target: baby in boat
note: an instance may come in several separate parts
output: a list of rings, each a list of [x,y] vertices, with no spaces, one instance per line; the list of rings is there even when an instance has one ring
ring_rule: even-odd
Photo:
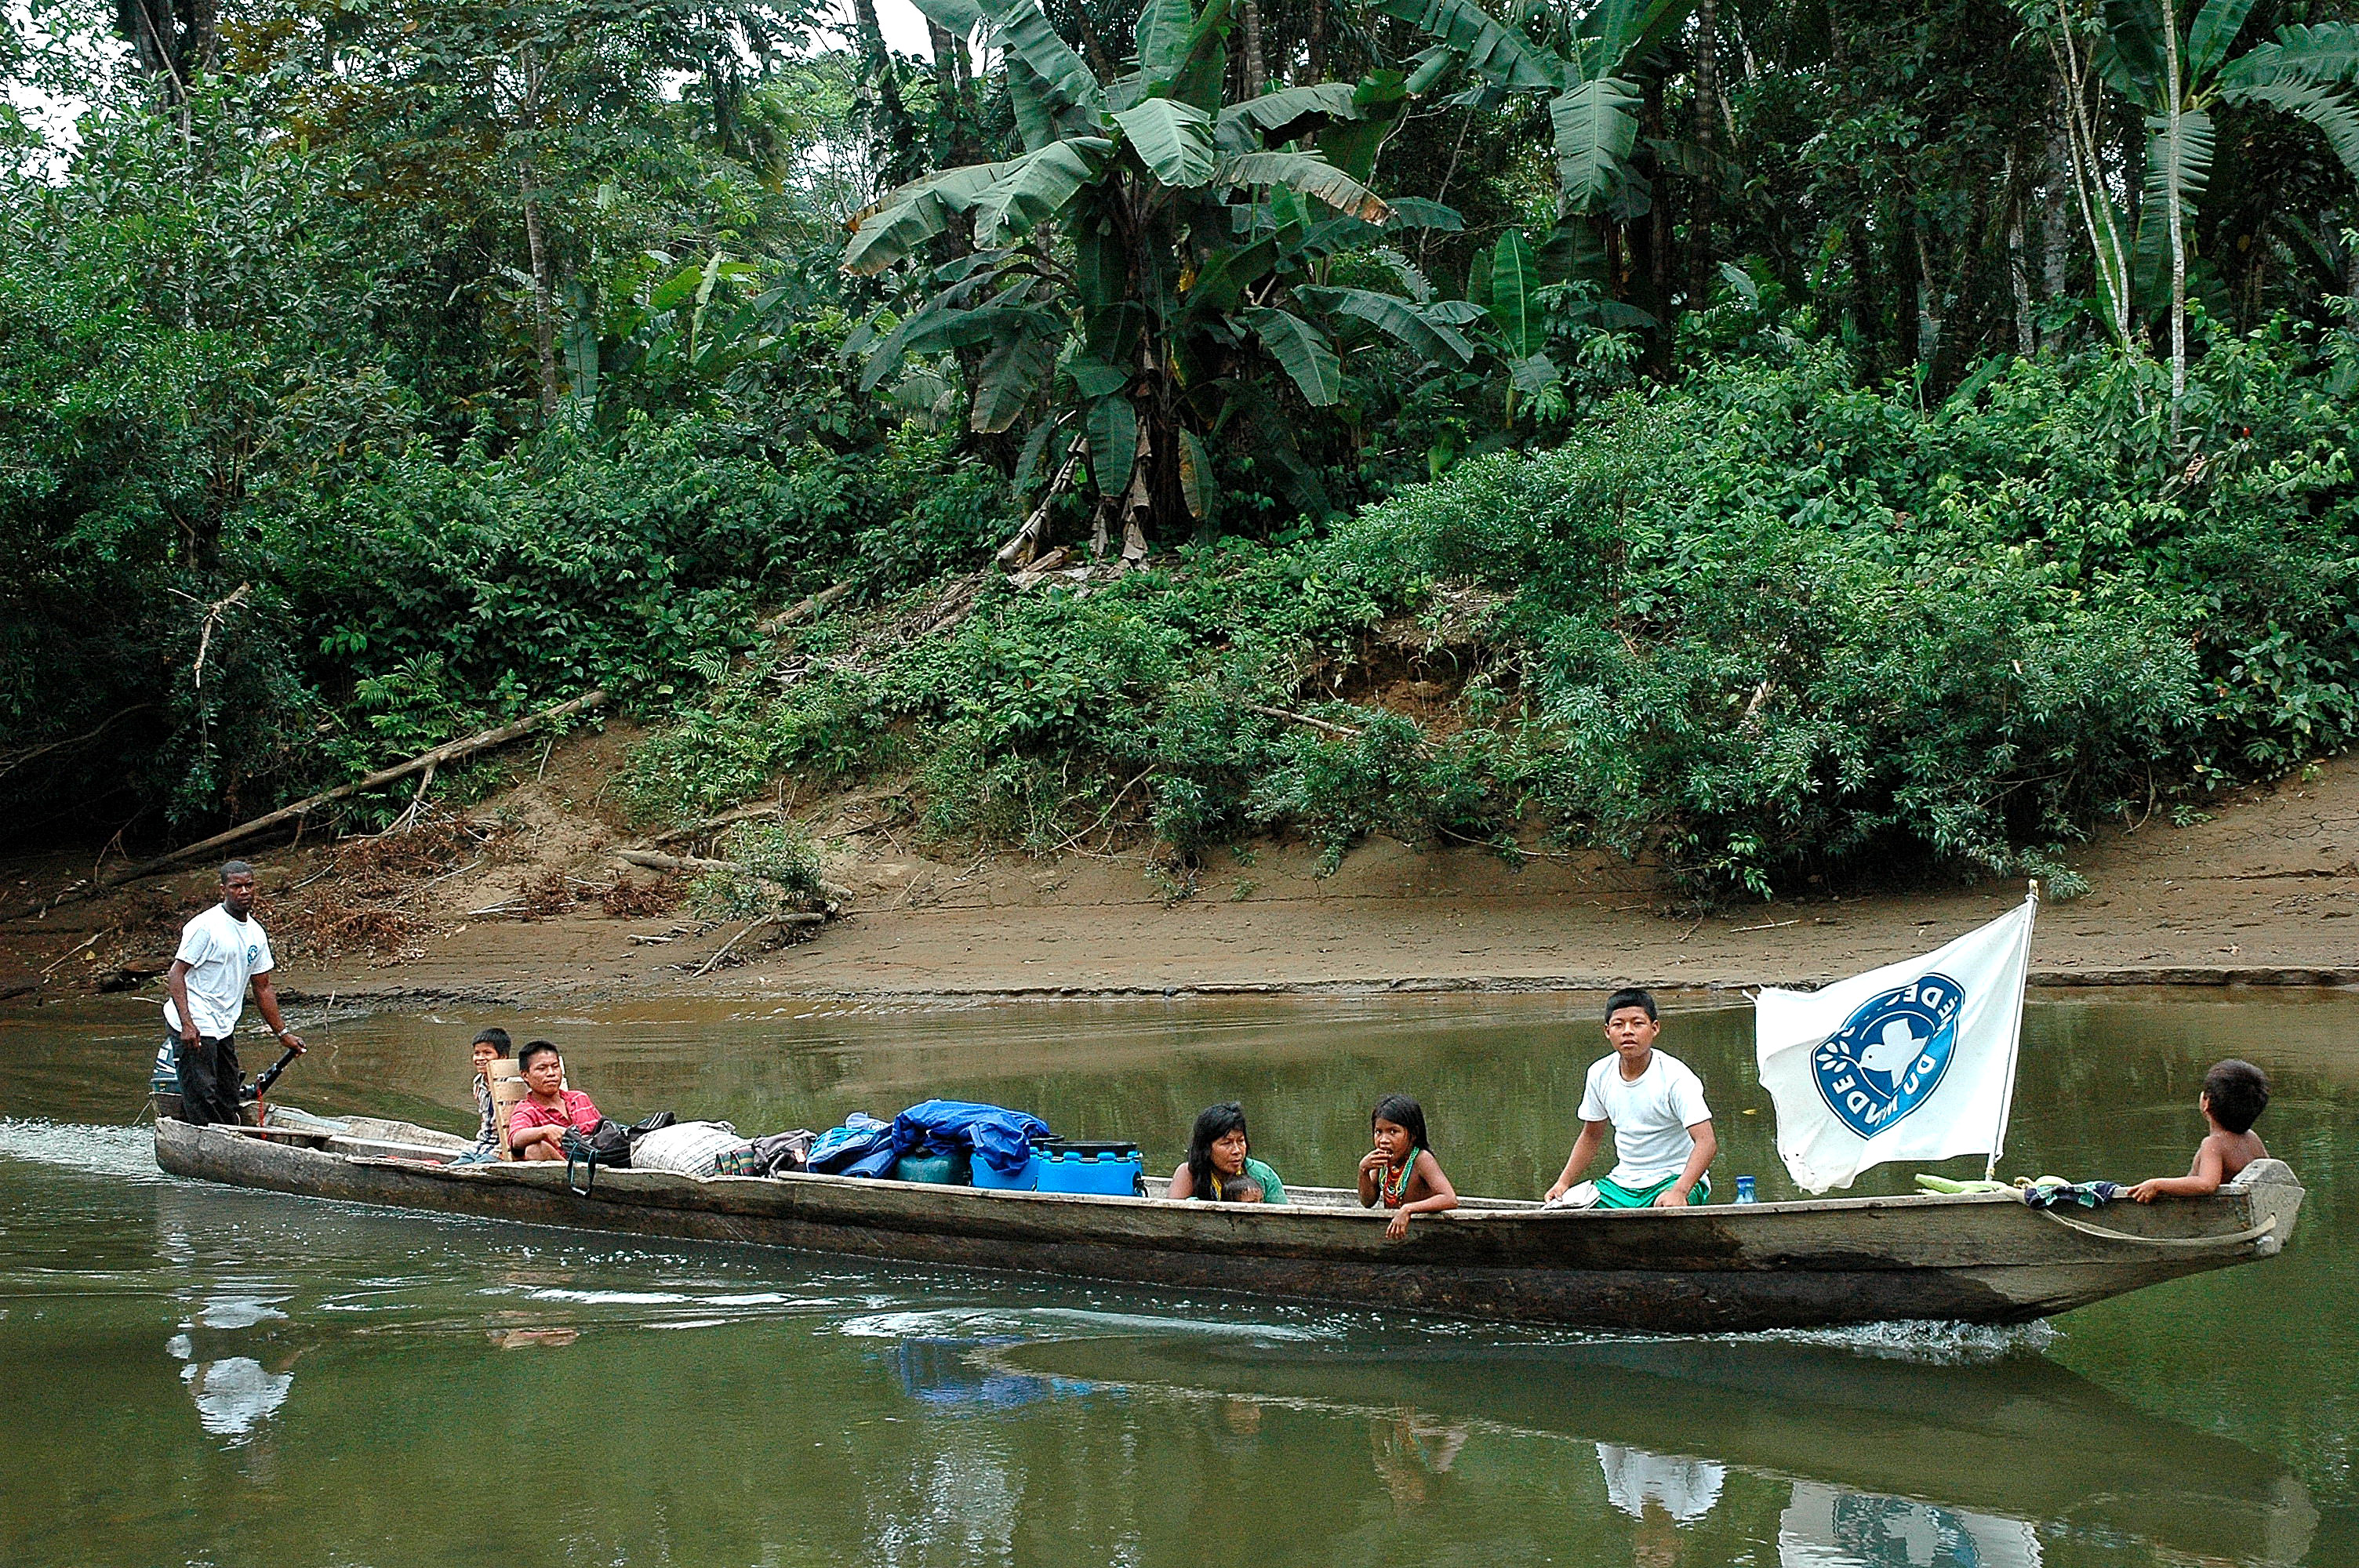
[[[2264,1143],[2251,1130],[2270,1099],[2267,1076],[2256,1065],[2236,1058],[2217,1063],[2208,1070],[2198,1104],[2211,1129],[2197,1151],[2188,1176],[2149,1179],[2130,1188],[2127,1195],[2144,1205],[2167,1196],[2201,1196],[2212,1194],[2256,1161],[2268,1156]]]
[[[1358,1194],[1364,1208],[1381,1203],[1393,1212],[1386,1234],[1394,1240],[1406,1237],[1412,1215],[1441,1212],[1456,1207],[1459,1200],[1454,1188],[1432,1154],[1422,1108],[1415,1099],[1397,1094],[1380,1098],[1371,1115],[1373,1151],[1359,1163]]]

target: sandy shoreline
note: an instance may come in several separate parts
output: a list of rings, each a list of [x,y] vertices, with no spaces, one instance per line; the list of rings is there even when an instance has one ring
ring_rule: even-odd
[[[610,920],[592,903],[539,921],[470,917],[503,896],[499,867],[439,889],[440,917],[397,954],[287,960],[279,984],[291,996],[389,1007],[657,997],[1027,998],[1596,990],[1636,982],[1672,992],[1816,984],[1921,952],[2006,911],[2024,895],[2020,881],[1910,894],[1742,904],[1701,916],[1681,912],[1650,871],[1593,855],[1537,858],[1514,870],[1486,851],[1369,842],[1323,879],[1306,848],[1265,845],[1215,854],[1199,871],[1193,896],[1167,903],[1139,851],[1038,860],[1008,856],[960,865],[909,852],[891,832],[863,827],[854,800],[821,828],[832,848],[828,874],[852,892],[845,914],[812,939],[690,977],[741,928],[665,916]],[[2359,985],[2359,758],[2338,758],[2283,784],[2218,802],[2208,820],[2104,830],[2073,859],[2093,891],[2043,906],[2033,943],[2036,986]],[[0,925],[0,982],[49,969],[38,994],[62,995],[78,974],[167,957],[179,914],[209,901],[209,878],[200,871],[142,892],[144,916],[104,900]],[[512,876],[562,867],[589,879],[635,836],[573,802],[593,795],[600,757],[586,752],[571,783],[524,802],[539,814],[541,853]],[[266,850],[257,856],[291,888],[304,865]],[[27,867],[9,879],[38,888],[38,869]]]

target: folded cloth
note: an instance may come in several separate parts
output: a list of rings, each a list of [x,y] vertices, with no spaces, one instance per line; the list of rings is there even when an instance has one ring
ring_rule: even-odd
[[[837,1173],[890,1143],[894,1125],[856,1110],[842,1124],[821,1134],[808,1152],[805,1168],[815,1173]]]
[[[1675,1176],[1639,1189],[1627,1188],[1606,1178],[1599,1178],[1596,1183],[1598,1198],[1596,1206],[1606,1208],[1642,1208],[1651,1206],[1658,1196],[1674,1185],[1679,1178]],[[1690,1206],[1707,1203],[1712,1191],[1708,1175],[1696,1183],[1688,1195],[1687,1202]]]
[[[2021,1188],[2024,1202],[2034,1208],[2045,1209],[2073,1204],[2089,1208],[2102,1206],[2121,1195],[2126,1189],[2110,1181],[2068,1183],[2053,1177],[2044,1177]]]
[[[685,1121],[646,1133],[630,1145],[632,1169],[663,1171],[700,1177],[714,1174],[726,1158],[735,1166],[744,1162],[738,1152],[750,1150],[752,1145],[727,1122]]]
[[[1554,1198],[1546,1201],[1542,1206],[1549,1208],[1584,1209],[1598,1206],[1600,1200],[1598,1185],[1594,1181],[1582,1181]]]
[[[756,1174],[776,1175],[805,1169],[819,1135],[808,1129],[765,1135],[754,1141],[752,1147],[757,1169]]]

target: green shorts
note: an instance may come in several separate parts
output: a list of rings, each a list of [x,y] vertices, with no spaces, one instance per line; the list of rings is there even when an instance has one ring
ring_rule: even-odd
[[[1596,1206],[1603,1208],[1640,1208],[1652,1206],[1657,1197],[1676,1184],[1678,1178],[1673,1176],[1642,1189],[1626,1188],[1605,1178],[1597,1178],[1595,1184],[1599,1196]],[[1699,1180],[1688,1195],[1687,1201],[1690,1206],[1702,1205],[1710,1199],[1711,1185],[1708,1174]]]

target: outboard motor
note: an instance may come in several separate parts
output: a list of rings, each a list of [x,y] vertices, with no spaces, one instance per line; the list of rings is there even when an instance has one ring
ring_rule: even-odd
[[[183,1105],[173,1043],[168,1037],[159,1047],[151,1074],[150,1089],[154,1115],[158,1119],[182,1119]]]

